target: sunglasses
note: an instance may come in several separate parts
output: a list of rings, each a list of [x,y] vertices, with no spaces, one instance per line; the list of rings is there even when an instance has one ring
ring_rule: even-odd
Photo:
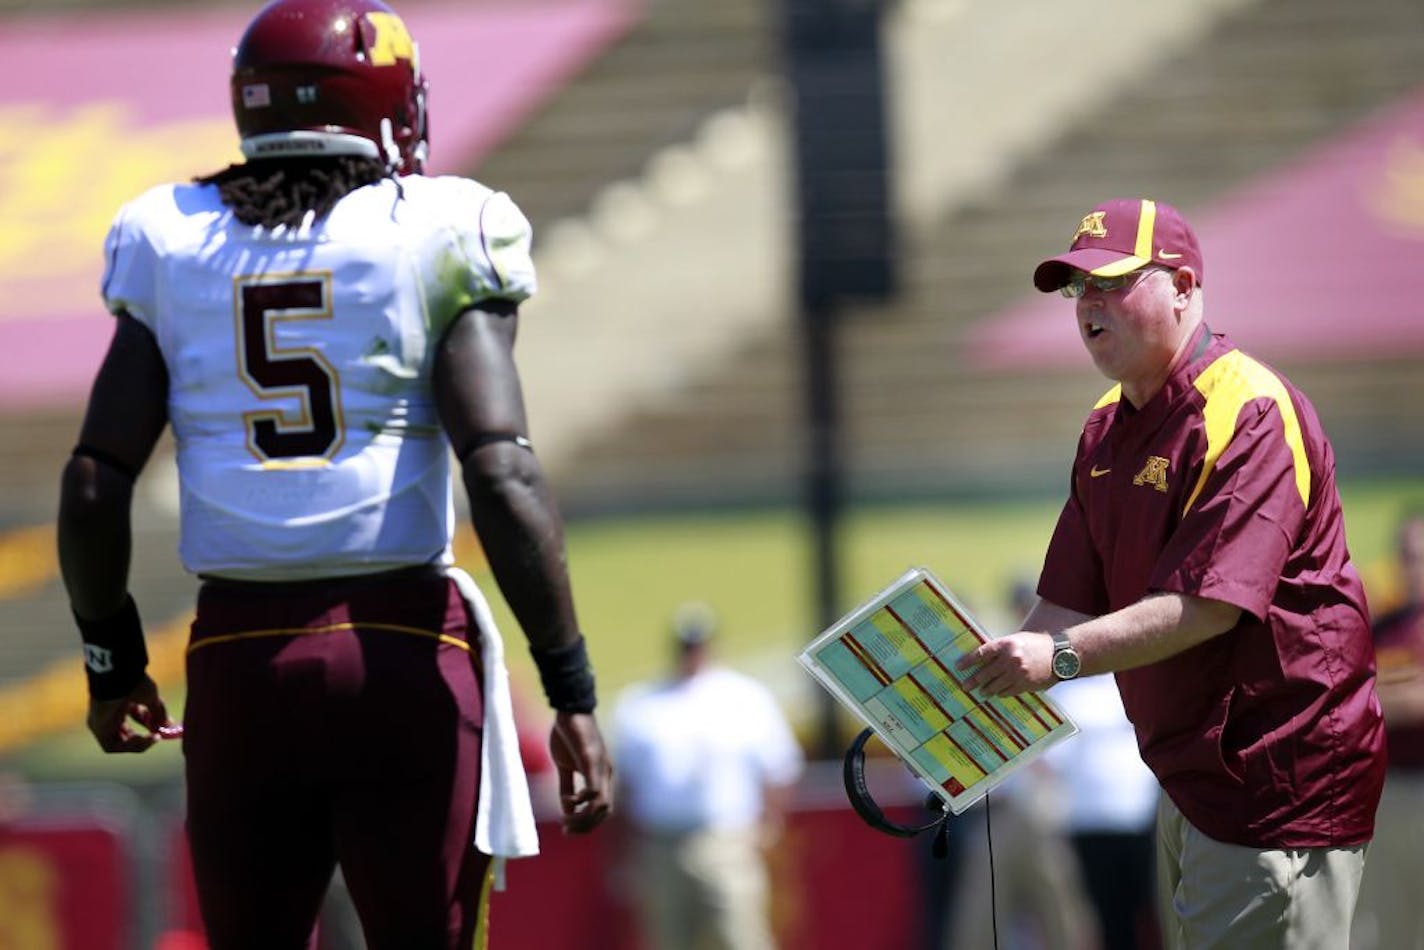
[[[1077,276],[1073,277],[1060,289],[1060,293],[1066,298],[1081,298],[1090,288],[1103,292],[1117,291],[1134,285],[1147,274],[1167,269],[1158,267],[1145,267],[1122,275],[1103,277],[1080,272]]]

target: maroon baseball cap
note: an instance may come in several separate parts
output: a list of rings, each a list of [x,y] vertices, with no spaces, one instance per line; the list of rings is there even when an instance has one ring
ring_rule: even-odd
[[[1152,263],[1174,268],[1188,266],[1193,269],[1198,284],[1202,283],[1203,265],[1197,237],[1178,210],[1170,205],[1148,199],[1113,199],[1099,205],[1081,219],[1068,252],[1039,263],[1033,275],[1034,284],[1042,292],[1052,292],[1066,286],[1074,269],[1101,277],[1120,276]]]

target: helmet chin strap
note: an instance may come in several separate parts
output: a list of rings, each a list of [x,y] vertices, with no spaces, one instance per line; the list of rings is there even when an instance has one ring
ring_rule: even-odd
[[[389,118],[382,118],[380,124],[383,148],[386,154],[387,164],[390,169],[397,169],[403,164],[403,157],[393,135],[393,124]]]

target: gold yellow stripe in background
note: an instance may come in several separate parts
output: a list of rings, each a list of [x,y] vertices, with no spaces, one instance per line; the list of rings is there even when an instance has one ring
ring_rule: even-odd
[[[74,638],[75,648],[72,655],[52,662],[34,676],[0,690],[0,754],[11,752],[48,736],[84,727],[88,709],[87,688],[76,632]],[[147,647],[150,657],[148,671],[168,702],[174,698],[166,694],[182,682],[184,657],[191,617],[183,617],[146,632]],[[176,719],[181,717],[181,709],[169,708],[169,715]]]
[[[0,689],[0,754],[14,750],[45,737],[83,727],[87,713],[87,690],[77,632],[73,633],[73,654],[56,660],[29,677]],[[13,530],[0,536],[0,600],[15,600],[30,596],[59,577],[55,525],[47,524]],[[180,618],[148,632],[149,673],[163,687],[181,683],[184,650],[191,618]],[[58,626],[73,626],[67,615],[55,618]]]
[[[53,661],[29,678],[0,688],[0,755],[11,752],[44,738],[84,727],[88,709],[87,691],[77,630],[72,638],[73,654]],[[21,529],[0,535],[0,600],[22,598],[40,589],[59,576],[54,524]],[[168,703],[184,681],[185,655],[193,614],[189,613],[146,631],[150,674]],[[456,532],[454,551],[457,562],[468,571],[477,571],[487,565],[474,533],[467,526]],[[59,626],[70,626],[68,615],[55,619]],[[176,719],[181,715],[181,709],[169,708],[169,715]]]
[[[0,536],[0,599],[17,599],[38,591],[58,575],[58,564],[56,550],[56,528],[52,525],[41,525],[11,531]]]

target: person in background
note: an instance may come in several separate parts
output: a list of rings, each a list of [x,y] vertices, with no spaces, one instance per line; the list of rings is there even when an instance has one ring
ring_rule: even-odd
[[[1281,374],[1243,352],[1205,323],[1204,259],[1195,233],[1175,207],[1148,199],[1111,199],[1078,221],[1068,252],[1039,263],[1033,278],[1037,289],[1071,297],[1080,338],[1100,372],[1116,382],[1091,411],[1081,433],[1069,488],[1037,585],[1038,602],[1016,633],[984,643],[960,661],[966,687],[987,696],[1013,695],[1086,674],[1114,673],[1143,758],[1162,786],[1157,822],[1158,909],[1165,942],[1170,948],[1330,948],[1346,946],[1385,771],[1384,732],[1364,589],[1348,550],[1331,446],[1310,401]]]
[[[708,606],[692,602],[677,609],[672,625],[673,669],[668,678],[630,686],[615,707],[611,734],[620,765],[620,811],[631,839],[625,854],[627,876],[635,890],[644,938],[652,950],[686,950],[709,947],[727,950],[763,950],[776,946],[770,921],[770,884],[765,852],[778,837],[793,788],[803,768],[803,754],[772,693],[757,680],[714,663],[711,655],[717,620]]]
[[[458,460],[474,524],[498,585],[528,641],[555,717],[549,738],[568,833],[592,832],[612,810],[612,769],[595,716],[596,690],[567,575],[562,520],[530,442],[513,348],[520,304],[535,291],[529,223],[508,196],[466,178],[426,176],[426,85],[416,45],[399,15],[378,0],[274,0],[255,16],[232,53],[231,99],[244,161],[191,183],[156,186],[119,210],[105,242],[104,300],[116,330],[93,387],[77,445],[62,474],[57,546],[64,580],[83,644],[90,699],[88,726],[106,753],[141,752],[179,731],[148,672],[143,624],[128,586],[133,486],[167,425],[176,443],[181,509],[180,560],[202,580],[187,655],[187,699],[183,719],[187,835],[205,935],[213,950],[306,948],[333,873],[339,864],[370,948],[469,948],[484,932],[489,887],[503,858],[532,854],[538,845],[517,747],[501,643],[482,593],[453,564],[452,454]]]
[[[1103,950],[1151,950],[1160,944],[1153,903],[1154,851],[1153,829],[1159,790],[1156,780],[1139,756],[1134,731],[1124,712],[1117,688],[1110,675],[1075,678],[1052,687],[1049,694],[1081,730],[1076,736],[1048,750],[1043,759],[1052,770],[1063,797],[1064,831],[1079,863],[1083,884],[1096,914]]]
[[[1380,831],[1372,844],[1360,894],[1360,904],[1351,944],[1357,950],[1424,950],[1424,905],[1418,884],[1424,877],[1424,511],[1411,511],[1400,520],[1397,537],[1397,556],[1404,594],[1403,604],[1376,619],[1374,633],[1379,676],[1378,691],[1384,711],[1389,759],[1382,799],[1376,818]]]
[[[950,819],[961,850],[949,900],[942,950],[992,950],[997,942],[1007,950],[1034,948],[1062,950],[1093,950],[1098,944],[1098,931],[1083,874],[1066,831],[1072,793],[1045,755],[1016,772],[990,793],[987,800]],[[1034,601],[1032,587],[1016,583],[1010,587],[1007,608],[1013,624],[1024,618]]]
[[[1043,764],[1052,774],[1062,814],[1062,831],[1076,856],[1083,888],[1097,919],[1098,944],[1105,950],[1154,950],[1161,945],[1153,904],[1154,841],[1153,826],[1159,790],[1155,778],[1139,757],[1133,727],[1126,717],[1114,680],[1106,675],[1064,680],[1048,693],[1080,729],[1070,741],[1053,746],[1043,755]],[[1012,600],[1020,619],[1029,615],[1038,600],[1031,580],[1014,584]]]

